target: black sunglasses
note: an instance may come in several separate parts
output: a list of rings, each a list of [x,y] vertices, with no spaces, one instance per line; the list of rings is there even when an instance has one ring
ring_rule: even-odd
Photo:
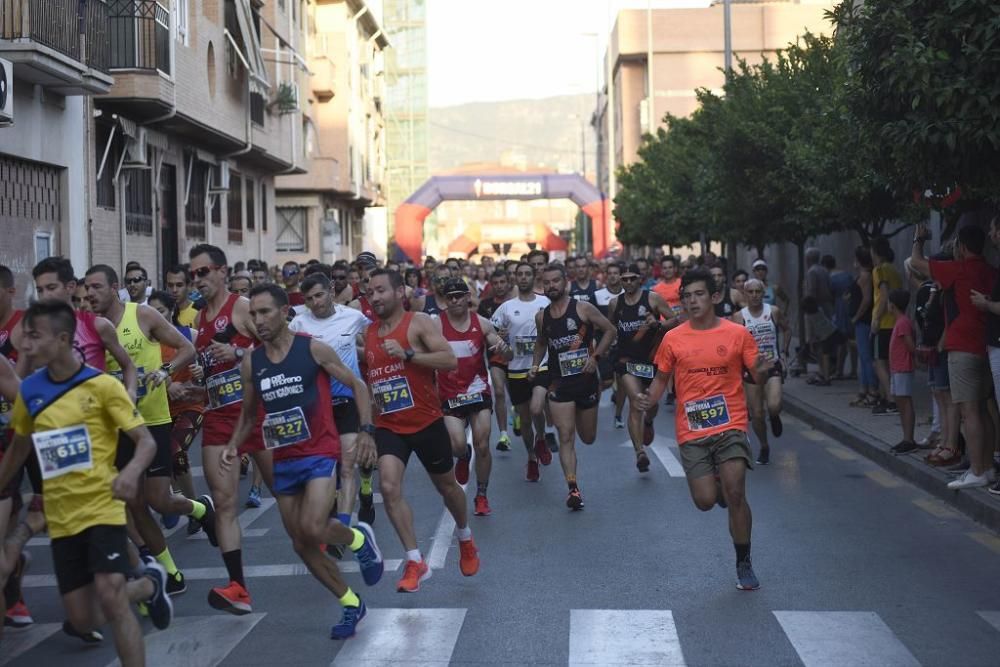
[[[146,278],[138,277],[134,278],[126,278],[125,283],[130,285],[134,284],[138,284],[146,281]]]
[[[638,276],[622,276],[621,279],[624,282],[634,282],[640,279],[639,278]]]
[[[211,265],[188,271],[188,274],[191,280],[194,280],[198,278],[203,278],[209,275],[212,271],[221,267],[217,265]]]

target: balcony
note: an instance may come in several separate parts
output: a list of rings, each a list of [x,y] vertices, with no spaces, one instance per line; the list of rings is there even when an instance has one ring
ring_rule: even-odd
[[[64,95],[107,93],[113,80],[108,74],[108,6],[106,0],[90,0],[84,4],[76,0],[0,0],[0,57],[13,61],[16,80],[44,86]]]
[[[171,58],[170,15],[166,7],[159,2],[151,0],[110,0],[109,8],[110,34],[110,69],[145,70],[151,72],[159,71],[169,76],[171,72]]]

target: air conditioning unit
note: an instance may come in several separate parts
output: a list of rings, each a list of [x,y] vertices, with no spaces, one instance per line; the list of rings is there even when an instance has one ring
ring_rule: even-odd
[[[12,125],[14,121],[13,108],[13,69],[10,61],[0,59],[0,126]]]
[[[126,155],[122,166],[125,168],[144,168],[148,166],[147,153],[147,139],[145,127],[137,127],[135,137],[127,137],[126,146]]]
[[[230,188],[230,166],[228,161],[223,160],[211,168],[211,180],[210,191],[217,192],[228,191]]]

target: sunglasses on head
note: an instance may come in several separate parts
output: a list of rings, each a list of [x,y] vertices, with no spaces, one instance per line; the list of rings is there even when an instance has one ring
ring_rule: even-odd
[[[132,278],[126,278],[125,283],[130,285],[142,283],[146,281],[146,279],[141,277],[136,277]]]
[[[210,266],[201,267],[197,269],[189,270],[188,274],[191,280],[194,280],[199,278],[203,278],[207,276],[214,270],[221,268],[220,266],[216,265],[208,265]]]

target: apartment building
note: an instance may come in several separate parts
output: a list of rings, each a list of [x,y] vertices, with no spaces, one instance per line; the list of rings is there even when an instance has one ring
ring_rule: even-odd
[[[75,267],[83,267],[89,259],[88,205],[84,195],[89,171],[81,138],[85,134],[89,96],[107,93],[113,84],[109,69],[107,3],[100,2],[81,3],[77,0],[0,0],[0,239],[0,264],[10,267],[16,276],[17,303],[23,305],[31,292],[30,270],[37,261],[58,253],[71,258]]]
[[[389,43],[381,25],[381,3],[368,0],[318,0],[312,8],[314,31],[310,34],[309,67],[312,74],[308,91],[311,123],[306,138],[305,173],[278,177],[275,248],[279,259],[301,261],[314,257],[326,263],[355,256],[361,250],[371,250],[382,256],[387,246],[383,186],[386,163],[383,107],[384,74],[383,53]]]

